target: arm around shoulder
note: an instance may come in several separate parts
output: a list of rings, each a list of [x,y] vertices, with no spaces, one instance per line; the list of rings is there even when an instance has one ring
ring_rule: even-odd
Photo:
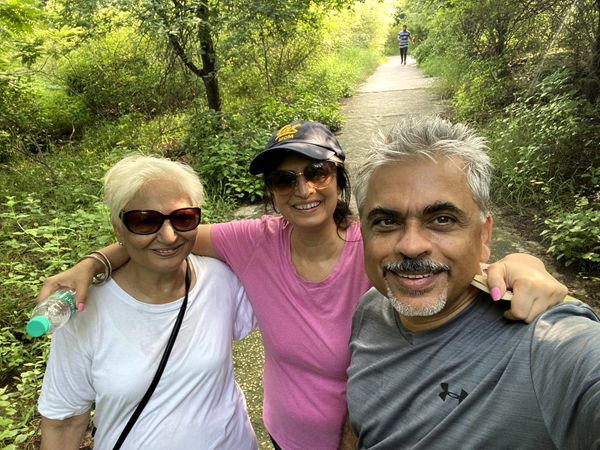
[[[197,229],[198,231],[196,241],[192,253],[196,255],[202,256],[206,256],[211,257],[224,261],[224,260],[216,251],[212,243],[211,234],[212,225],[199,225]]]
[[[61,420],[55,420],[44,417],[42,417],[41,427],[42,437],[40,450],[78,450],[89,424],[90,418],[90,409],[88,411],[80,415]]]

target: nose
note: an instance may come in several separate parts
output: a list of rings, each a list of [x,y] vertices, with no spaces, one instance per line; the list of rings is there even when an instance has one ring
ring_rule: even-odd
[[[413,224],[406,224],[400,235],[395,247],[395,252],[408,258],[416,258],[432,254],[431,253],[432,247],[431,237],[426,229],[423,228],[420,223],[415,223]]]
[[[177,238],[177,231],[173,228],[169,219],[165,219],[164,223],[158,233],[163,241],[163,242],[168,243],[174,242]]]
[[[304,175],[297,175],[297,184],[295,188],[296,194],[301,197],[306,198],[316,190],[304,177]]]

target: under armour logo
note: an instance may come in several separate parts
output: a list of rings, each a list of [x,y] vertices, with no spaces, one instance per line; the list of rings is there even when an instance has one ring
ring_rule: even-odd
[[[459,404],[468,396],[467,392],[461,389],[461,391],[460,395],[457,394],[448,390],[448,383],[441,383],[441,386],[443,390],[439,395],[442,400],[445,401],[447,396],[448,397],[458,399]]]

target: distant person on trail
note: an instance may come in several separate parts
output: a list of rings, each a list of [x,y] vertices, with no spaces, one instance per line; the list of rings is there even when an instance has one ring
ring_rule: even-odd
[[[411,38],[411,33],[407,30],[407,26],[403,24],[402,30],[398,34],[399,48],[401,59],[401,64],[407,65],[406,64],[407,53],[408,47],[408,41],[410,40],[411,44],[415,45],[412,36]]]
[[[240,278],[257,318],[264,346],[265,363],[263,377],[264,395],[263,420],[277,450],[338,450],[347,413],[346,395],[347,369],[350,363],[348,345],[351,329],[351,317],[359,299],[371,286],[364,268],[362,240],[358,221],[350,209],[350,184],[344,161],[346,156],[335,136],[324,125],[314,122],[299,121],[286,125],[273,134],[265,148],[250,164],[250,173],[263,176],[272,204],[282,214],[278,218],[267,214],[260,219],[199,226],[193,253],[213,257],[225,262]],[[509,285],[513,287],[515,296],[510,304],[512,317],[530,320],[549,307],[563,300],[567,290],[548,274],[539,260],[527,255],[512,255],[488,267],[488,283],[499,299]],[[82,308],[91,279],[104,268],[93,258],[86,258],[68,271],[47,279],[39,297],[44,298],[58,286],[75,287],[78,306]],[[103,250],[115,268],[127,262],[129,247],[114,245]],[[197,348],[198,355],[202,355],[203,349]]]

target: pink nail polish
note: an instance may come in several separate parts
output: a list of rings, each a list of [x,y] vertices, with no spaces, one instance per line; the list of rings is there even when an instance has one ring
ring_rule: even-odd
[[[77,308],[80,312],[84,310],[85,306],[85,304],[83,303],[79,303],[77,306]]]
[[[491,290],[491,296],[494,301],[497,301],[501,299],[501,292],[499,288],[496,287]]]

